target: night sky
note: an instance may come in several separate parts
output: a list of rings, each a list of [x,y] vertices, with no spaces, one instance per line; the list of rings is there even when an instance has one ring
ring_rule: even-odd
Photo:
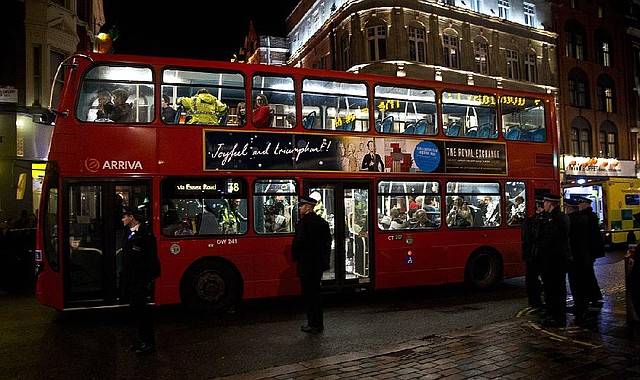
[[[249,23],[251,19],[258,35],[269,35],[279,37],[286,37],[285,20],[300,0],[282,0],[261,2],[253,1],[240,1],[224,3],[216,1],[200,2],[179,1],[167,2],[144,0],[104,0],[106,24],[101,31],[108,31],[116,24],[120,32],[114,44],[114,53],[154,56],[178,57],[229,61],[243,44],[249,29]]]

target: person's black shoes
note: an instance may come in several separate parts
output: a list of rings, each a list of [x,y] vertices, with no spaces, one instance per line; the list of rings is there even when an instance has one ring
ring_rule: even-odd
[[[151,344],[143,343],[136,346],[132,347],[133,352],[137,355],[141,356],[148,355],[156,351],[156,348],[154,344]]]
[[[325,329],[322,327],[317,327],[306,325],[301,327],[301,331],[308,333],[315,334],[322,332]]]

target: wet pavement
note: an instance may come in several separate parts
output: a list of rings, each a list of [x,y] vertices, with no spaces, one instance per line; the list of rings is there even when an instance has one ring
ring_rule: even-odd
[[[623,285],[603,290],[605,301],[601,308],[593,307],[584,315],[578,318],[568,312],[566,327],[545,327],[541,322],[542,310],[525,308],[510,320],[472,328],[452,331],[415,340],[367,351],[329,357],[219,378],[227,380],[288,379],[452,379],[510,379],[531,378],[558,379],[640,379],[640,335],[637,321],[627,319],[625,289]],[[321,344],[322,334],[312,336]]]

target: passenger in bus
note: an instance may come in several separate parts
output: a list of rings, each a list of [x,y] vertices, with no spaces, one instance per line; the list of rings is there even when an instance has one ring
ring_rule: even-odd
[[[265,206],[265,230],[268,232],[291,232],[290,223],[292,215],[291,206],[287,203],[284,195],[275,195],[277,196],[267,199]]]
[[[112,95],[110,91],[106,90],[101,90],[98,95],[98,103],[96,117],[96,121],[106,120],[108,117],[107,115],[112,112],[114,106],[112,100]]]
[[[467,201],[464,201],[462,198],[458,197],[454,201],[454,203],[446,218],[447,224],[450,227],[471,227],[473,223],[473,217]]]
[[[237,112],[236,110],[237,116],[237,124],[242,126],[246,124],[246,103],[244,102],[239,102],[237,105]]]
[[[177,111],[170,106],[170,99],[168,95],[164,94],[163,93],[162,98],[161,104],[162,110],[161,117],[164,122],[172,124],[176,122],[176,117]]]
[[[392,220],[391,220],[390,216],[384,215],[380,220],[379,225],[380,229],[382,229],[386,230],[390,229],[391,224]]]
[[[363,157],[361,166],[361,170],[370,171],[384,172],[384,163],[380,155],[376,153],[376,149],[375,144],[373,140],[369,140],[367,143],[367,147],[370,152]]]
[[[497,202],[494,202],[491,196],[485,196],[484,201],[486,205],[485,226],[489,226],[491,227],[499,225],[501,221],[500,214],[500,208]]]
[[[228,106],[220,101],[205,88],[201,88],[195,95],[189,98],[179,98],[177,102],[178,105],[183,107],[187,113],[186,124],[220,125],[224,124],[228,110]]]
[[[524,198],[519,195],[514,198],[515,203],[511,207],[509,211],[510,213],[508,224],[521,224],[525,217],[525,207]]]
[[[227,207],[223,208],[220,217],[221,229],[224,234],[239,234],[244,232],[244,229],[240,229],[240,222],[246,222],[247,218],[241,214],[239,209],[242,199],[233,199],[232,201],[227,203]]]
[[[118,88],[112,92],[113,98],[113,110],[106,116],[114,122],[119,123],[131,122],[132,111],[132,107],[131,103],[126,103],[130,95],[129,91],[123,88]]]
[[[256,98],[254,103],[254,107],[252,113],[252,121],[256,127],[269,127],[271,124],[271,119],[272,115],[270,107],[269,108],[267,97],[263,94],[259,94]]]

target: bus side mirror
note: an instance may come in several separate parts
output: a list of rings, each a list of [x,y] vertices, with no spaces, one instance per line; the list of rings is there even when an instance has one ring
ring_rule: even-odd
[[[32,120],[34,123],[52,125],[54,124],[56,113],[48,109],[44,109],[43,108],[42,113],[33,114],[32,116]]]

